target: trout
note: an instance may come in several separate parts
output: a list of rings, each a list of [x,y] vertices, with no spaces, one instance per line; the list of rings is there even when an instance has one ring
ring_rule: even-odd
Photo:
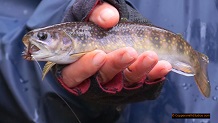
[[[197,85],[202,94],[206,97],[210,97],[210,85],[207,73],[207,64],[210,62],[207,56],[193,49],[185,39],[180,35],[159,27],[138,23],[125,22],[121,22],[112,28],[107,30],[100,27],[91,22],[67,22],[33,30],[27,33],[23,38],[23,42],[26,48],[23,54],[24,59],[28,60],[47,61],[46,65],[44,66],[43,73],[43,78],[52,66],[56,64],[66,64],[73,63],[85,54],[89,52],[97,49],[102,50],[107,53],[111,52],[117,49],[125,47],[132,47],[140,54],[148,50],[156,52],[160,60],[165,60],[169,62],[173,67],[172,71],[186,76],[194,76]]]

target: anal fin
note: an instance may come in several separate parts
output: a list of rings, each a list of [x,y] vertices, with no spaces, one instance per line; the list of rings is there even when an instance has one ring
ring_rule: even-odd
[[[195,75],[195,71],[193,69],[191,65],[178,61],[177,61],[173,63],[172,66],[173,67],[172,71],[185,76],[194,76]]]

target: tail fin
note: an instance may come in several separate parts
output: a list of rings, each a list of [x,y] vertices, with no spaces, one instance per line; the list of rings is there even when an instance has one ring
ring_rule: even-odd
[[[210,95],[211,88],[210,85],[207,72],[207,66],[209,62],[209,60],[207,56],[198,52],[197,53],[200,64],[196,70],[196,73],[194,77],[199,89],[200,89],[201,93],[206,97],[209,97]]]

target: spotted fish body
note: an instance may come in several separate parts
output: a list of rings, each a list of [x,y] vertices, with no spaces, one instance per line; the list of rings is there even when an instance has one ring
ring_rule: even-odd
[[[153,26],[141,24],[133,23],[126,23],[128,22],[119,23],[114,27],[108,30],[101,28],[90,22],[68,22],[34,30],[28,33],[24,36],[23,41],[27,48],[24,54],[25,59],[32,59],[32,57],[39,61],[48,61],[53,63],[64,64],[72,63],[88,52],[98,49],[102,50],[108,53],[117,49],[125,47],[133,47],[140,54],[146,51],[151,50],[157,53],[159,60],[165,60],[171,63],[174,72],[184,75],[189,76],[194,76],[197,84],[200,90],[204,96],[209,97],[210,93],[210,86],[207,74],[207,65],[209,62],[207,56],[196,51],[179,35],[165,29]]]

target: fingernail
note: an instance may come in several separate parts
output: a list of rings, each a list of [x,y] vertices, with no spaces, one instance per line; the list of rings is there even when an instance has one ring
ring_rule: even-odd
[[[127,48],[127,51],[123,54],[122,58],[122,62],[125,63],[129,63],[133,61],[137,58],[137,53],[134,49],[130,48]]]
[[[100,51],[101,52],[99,52],[94,56],[93,60],[93,64],[97,66],[99,66],[103,64],[105,59],[105,55],[106,57],[105,53],[104,53]]]
[[[115,16],[115,14],[113,10],[107,8],[103,10],[102,11],[100,14],[100,19],[103,21],[107,21],[111,19],[111,18]]]

